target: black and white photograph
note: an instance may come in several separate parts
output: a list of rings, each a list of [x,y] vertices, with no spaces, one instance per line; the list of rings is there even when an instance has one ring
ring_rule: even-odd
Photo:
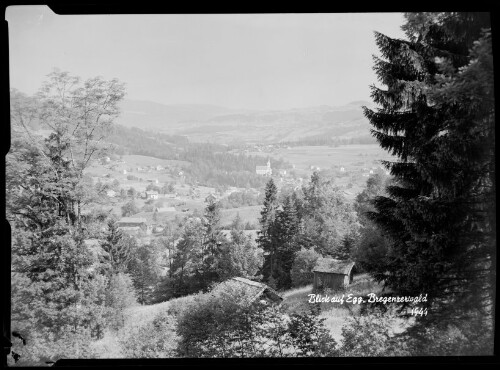
[[[204,14],[60,14],[44,4],[7,6],[10,121],[10,146],[5,157],[5,216],[10,228],[10,338],[6,366],[51,366],[65,360],[108,359],[120,360],[143,359],[267,358],[326,359],[358,358],[479,357],[494,356],[496,265],[495,107],[491,12],[208,13]]]

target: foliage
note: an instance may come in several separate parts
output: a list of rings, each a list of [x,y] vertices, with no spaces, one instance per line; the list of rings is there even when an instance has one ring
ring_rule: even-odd
[[[131,251],[135,246],[136,243],[134,238],[122,233],[118,228],[115,220],[111,219],[108,222],[108,228],[107,233],[101,247],[105,253],[105,263],[107,263],[112,273],[125,271],[131,258]]]
[[[288,317],[279,307],[261,302],[250,303],[251,292],[226,283],[221,291],[214,289],[212,293],[199,296],[181,315],[178,320],[178,333],[180,337],[178,352],[180,356],[194,357],[285,357],[308,356],[334,356],[336,352],[336,343],[322,327],[322,321],[315,316],[298,314]]]
[[[131,277],[137,294],[137,301],[142,304],[147,304],[152,303],[155,299],[154,293],[160,278],[160,267],[159,252],[155,245],[145,244],[133,248],[132,252],[132,256],[128,264],[128,268],[127,270]]]
[[[396,316],[392,313],[371,312],[369,315],[349,318],[342,328],[342,332],[343,340],[340,349],[340,355],[344,357],[365,357],[388,356],[411,356],[411,350],[407,343],[395,335],[394,330]]]
[[[302,248],[297,253],[291,269],[292,287],[299,287],[310,284],[313,280],[314,274],[312,272],[315,266],[317,261],[321,256],[320,254],[316,252],[314,248],[308,249]]]
[[[136,294],[131,277],[129,275],[122,272],[118,272],[110,277],[108,286],[106,292],[106,306],[111,307],[108,323],[109,327],[116,330],[123,327],[125,321],[124,312],[126,308],[133,306],[137,303]]]
[[[121,208],[123,217],[128,217],[138,213],[140,211],[136,204],[134,200],[133,199],[128,202],[124,204]],[[129,195],[134,193],[132,192],[133,193],[129,193]]]
[[[60,359],[85,358],[90,359],[95,357],[95,353],[91,346],[92,339],[88,329],[78,328],[75,330],[72,326],[61,327],[60,333],[56,335],[47,328],[42,328],[38,330],[32,331],[24,337],[26,342],[24,346],[21,340],[13,338],[13,345],[11,351],[21,356],[17,362],[12,361],[11,366],[20,366],[24,367],[39,366],[47,366],[47,362],[54,362]]]
[[[277,247],[275,243],[275,221],[279,204],[278,205],[277,192],[277,188],[272,178],[267,183],[265,189],[265,197],[263,207],[259,221],[261,228],[258,233],[257,243],[259,247],[263,249],[265,258],[263,267],[262,268],[262,274],[265,281],[269,281],[272,277],[273,280],[275,275],[276,258],[275,256]]]
[[[230,241],[222,245],[223,251],[220,260],[220,272],[222,280],[228,279],[234,277],[252,278],[256,275],[262,266],[263,259],[260,251],[249,238],[241,230],[233,229],[231,233]]]
[[[341,190],[333,184],[332,180],[322,177],[319,173],[315,172],[311,177],[310,183],[302,189],[304,196],[299,212],[302,224],[302,232],[301,241],[304,246],[315,246],[316,250],[323,255],[335,255],[337,249],[341,247],[344,239],[346,235],[353,235],[357,234],[359,226],[356,213],[352,206],[345,198]]]
[[[254,191],[248,190],[233,192],[225,198],[223,198],[220,202],[222,208],[230,209],[231,208],[237,208],[247,206],[261,205],[263,203],[263,199],[261,195],[257,195]]]
[[[146,323],[145,325],[135,326],[127,331],[119,341],[121,345],[122,352],[126,358],[167,358],[176,356],[176,351],[178,340],[176,332],[176,321],[174,317],[161,311],[153,320]]]
[[[57,210],[57,214],[73,224],[80,224],[81,206],[88,201],[83,182],[83,172],[93,157],[100,155],[106,151],[107,146],[103,144],[103,139],[109,131],[114,119],[119,115],[118,104],[124,96],[124,86],[116,80],[105,81],[97,77],[81,83],[79,78],[55,69],[43,84],[36,97],[29,98],[21,96],[15,91],[12,92],[12,100],[11,119],[14,127],[13,134],[13,146],[8,161],[12,163],[9,173],[10,178],[8,186],[16,189],[23,188],[23,192],[12,191],[12,203],[26,204],[32,198],[46,198],[45,204],[50,209]],[[43,140],[33,135],[29,125],[31,121],[37,121],[41,128],[49,130],[48,137]],[[18,215],[19,208],[14,206],[11,210],[12,216]],[[43,171],[38,178],[29,178],[37,171]],[[18,159],[22,162],[21,166],[14,165]],[[26,178],[29,183],[23,184]],[[17,194],[21,199],[18,203]]]
[[[384,59],[375,58],[375,69],[386,90],[372,86],[373,100],[382,107],[376,111],[365,108],[365,114],[375,129],[371,131],[382,147],[398,157],[399,161],[385,163],[394,177],[394,183],[387,188],[388,195],[376,197],[375,210],[370,217],[389,239],[387,254],[369,267],[375,278],[401,294],[427,293],[434,314],[417,319],[424,326],[458,321],[470,315],[479,315],[487,321],[492,319],[495,280],[496,236],[494,224],[495,216],[494,113],[492,56],[489,13],[456,13],[411,13],[406,15],[407,21],[404,27],[410,41],[396,40],[377,33],[376,40]]]

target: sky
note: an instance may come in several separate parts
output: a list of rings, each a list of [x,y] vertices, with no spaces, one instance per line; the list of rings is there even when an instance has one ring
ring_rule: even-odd
[[[100,76],[106,79],[117,78],[126,84],[127,99],[148,100],[164,104],[209,104],[238,109],[288,109],[323,105],[340,106],[356,100],[371,101],[369,85],[378,82],[373,67],[372,54],[379,55],[373,32],[377,31],[396,38],[405,38],[401,29],[404,19],[401,13],[258,14],[110,15],[56,15],[46,6],[25,6],[8,6],[5,17],[8,22],[9,40],[10,86],[28,94],[35,93],[52,70],[58,68],[85,79]]]

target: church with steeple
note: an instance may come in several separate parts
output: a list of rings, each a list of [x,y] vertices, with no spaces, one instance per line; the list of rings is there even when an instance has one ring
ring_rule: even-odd
[[[256,174],[268,176],[271,176],[272,172],[271,166],[270,159],[268,159],[267,164],[267,166],[256,166]]]

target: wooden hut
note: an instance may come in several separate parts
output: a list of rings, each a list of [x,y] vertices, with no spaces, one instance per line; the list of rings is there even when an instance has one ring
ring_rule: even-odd
[[[343,289],[348,286],[352,282],[355,263],[351,261],[328,258],[320,258],[313,270],[314,275],[313,290],[317,291],[325,289],[329,289],[336,290]]]

